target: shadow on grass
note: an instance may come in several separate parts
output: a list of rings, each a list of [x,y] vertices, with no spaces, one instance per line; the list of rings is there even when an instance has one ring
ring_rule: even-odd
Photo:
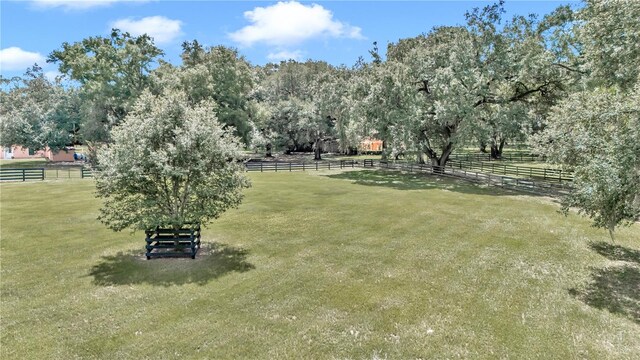
[[[591,275],[591,282],[581,289],[570,289],[568,293],[587,304],[598,309],[604,309],[612,313],[624,316],[640,325],[640,266],[640,251],[604,242],[594,242],[589,244],[590,248],[610,260],[626,262],[622,265],[612,266],[599,269],[593,267]]]
[[[360,171],[349,171],[325,176],[335,179],[349,180],[358,185],[387,187],[398,190],[417,190],[440,189],[470,194],[483,195],[507,195],[511,196],[523,193],[484,187],[474,183],[450,178],[439,177],[434,175],[421,173],[406,173],[390,170],[362,170]]]
[[[148,284],[156,286],[168,286],[194,283],[200,285],[204,285],[213,280],[232,272],[245,272],[256,268],[252,264],[246,261],[248,250],[215,243],[213,244],[203,244],[195,259],[187,258],[160,258],[147,260],[143,253],[135,251],[123,252],[110,256],[103,256],[98,264],[94,265],[88,275],[93,277],[93,284],[104,286],[140,284]]]
[[[589,244],[589,247],[601,255],[611,260],[616,261],[621,261],[632,262],[640,265],[640,251],[632,249],[602,241],[603,242],[593,242]]]
[[[570,289],[569,293],[587,304],[598,309],[605,309],[612,313],[624,316],[640,325],[640,271],[637,267],[626,265],[622,266],[618,266],[592,270],[592,282],[584,289]]]

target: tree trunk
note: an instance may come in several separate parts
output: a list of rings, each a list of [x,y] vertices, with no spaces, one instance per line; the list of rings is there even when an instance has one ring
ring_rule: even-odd
[[[386,140],[382,140],[382,148],[381,159],[383,160],[387,160],[388,156],[386,149],[387,149],[387,142]]]
[[[427,154],[431,160],[433,172],[437,174],[445,174],[445,168],[446,164],[453,149],[453,145],[450,141],[443,150],[442,154],[439,158],[436,153],[436,152],[431,149],[427,148]]]
[[[480,152],[485,153],[487,153],[487,146],[486,142],[482,141],[481,141],[479,145],[479,148]]]
[[[266,145],[266,153],[265,157],[272,157],[272,145],[273,144],[269,143],[267,144]]]
[[[425,164],[424,154],[420,151],[419,153],[418,151],[417,159],[417,163],[420,164]]]
[[[496,160],[501,159],[502,154],[505,141],[506,140],[502,139],[498,143],[497,141],[493,141],[491,145],[491,158]]]
[[[321,160],[321,155],[323,140],[319,138],[317,138],[315,143],[314,150],[314,160]]]

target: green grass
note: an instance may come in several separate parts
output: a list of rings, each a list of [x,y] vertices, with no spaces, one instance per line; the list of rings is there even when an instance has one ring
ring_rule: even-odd
[[[9,159],[0,159],[0,168],[15,168],[38,167],[45,167],[47,164],[47,160],[43,158],[33,158],[29,159],[15,159],[17,160]]]
[[[566,218],[557,212],[558,206],[546,198],[526,196],[447,180],[394,173],[356,171],[340,173],[251,173],[253,185],[239,209],[231,210],[203,231],[204,251],[195,259],[161,259],[148,261],[142,256],[144,234],[112,233],[95,220],[99,203],[93,198],[94,184],[89,180],[1,184],[1,359],[133,358],[306,359],[512,358],[517,359],[554,358],[635,359],[640,350],[640,225],[621,230],[612,244],[605,232],[590,227],[587,220],[571,214]]]

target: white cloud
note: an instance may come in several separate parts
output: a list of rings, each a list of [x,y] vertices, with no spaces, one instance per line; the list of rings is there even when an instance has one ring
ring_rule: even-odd
[[[294,1],[280,2],[274,5],[265,7],[257,7],[250,11],[245,11],[244,16],[251,24],[228,35],[231,39],[243,46],[250,46],[256,43],[264,43],[277,46],[288,46],[298,44],[308,39],[320,37],[342,37],[362,39],[361,28],[353,26],[333,19],[333,14],[319,4],[304,5]]]
[[[146,2],[149,0],[31,0],[31,3],[37,8],[43,9],[52,8],[62,8],[66,10],[86,10],[91,8],[102,7],[108,6],[114,3],[121,2]]]
[[[5,71],[24,70],[37,62],[40,66],[45,65],[45,58],[40,53],[25,51],[18,47],[11,47],[0,50],[0,70]]]
[[[128,32],[135,36],[146,34],[153,38],[156,44],[170,43],[182,34],[181,28],[183,23],[179,20],[174,20],[161,16],[152,16],[136,20],[131,18],[118,20],[112,23],[111,27],[120,29],[120,30]]]
[[[49,81],[54,82],[58,77],[62,77],[63,75],[63,74],[56,70],[52,70],[54,71],[48,71],[44,72],[44,75]]]
[[[287,60],[292,59],[297,61],[302,60],[303,54],[303,52],[299,50],[291,51],[284,50],[276,53],[270,53],[267,55],[267,59],[274,61]]]

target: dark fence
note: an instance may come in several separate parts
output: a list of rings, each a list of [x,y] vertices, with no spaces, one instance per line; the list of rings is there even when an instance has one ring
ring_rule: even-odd
[[[19,181],[40,180],[63,179],[80,179],[93,177],[92,170],[78,167],[69,167],[67,168],[0,168],[0,180],[5,181]]]
[[[299,163],[291,162],[264,161],[262,162],[249,162],[245,163],[246,171],[251,172],[276,172],[289,171],[287,172],[298,171],[325,170],[349,168],[354,168],[360,164],[353,160],[341,160],[339,161],[326,161],[304,162]]]
[[[501,164],[496,162],[487,163],[464,160],[450,160],[447,164],[447,166],[462,169],[473,170],[483,172],[489,172],[495,174],[510,175],[520,177],[538,178],[547,181],[553,181],[562,182],[573,181],[573,173],[565,170],[548,168],[540,168],[524,166],[518,166]]]
[[[458,154],[450,154],[448,159],[457,160],[465,160],[488,161],[515,161],[524,162],[543,161],[547,160],[545,156],[540,156],[531,154],[517,153],[510,153],[502,154],[500,159],[495,159],[491,158],[490,154],[476,153],[464,154],[463,152]]]
[[[0,181],[18,181],[41,180],[45,180],[45,168],[0,168]]]
[[[491,164],[478,164],[479,168],[467,164],[471,162],[453,161],[443,167],[435,167],[431,165],[382,161],[374,159],[364,159],[360,161],[351,160],[307,162],[296,163],[292,162],[245,162],[247,172],[285,172],[340,169],[361,167],[368,168],[378,168],[405,171],[411,173],[422,173],[448,177],[494,186],[540,194],[559,195],[568,193],[571,188],[569,175],[561,172],[552,175],[550,171],[555,169],[546,169],[546,178],[544,169],[526,167],[526,172],[522,167],[506,166],[496,163],[492,170]],[[23,169],[0,169],[0,180],[9,181],[45,180],[51,178],[93,178],[93,173],[88,169],[75,169],[73,177],[71,169],[62,171],[48,170],[41,168],[25,168]],[[495,174],[501,168],[506,174],[516,171],[517,177]],[[523,178],[532,174],[542,174],[541,179],[530,178]],[[50,171],[56,171],[55,176],[49,176]]]
[[[430,165],[380,162],[377,162],[378,167],[386,169],[392,169],[412,172],[426,173],[441,176],[450,177],[487,185],[503,187],[509,189],[539,194],[552,195],[566,195],[571,189],[569,183],[562,184],[562,183],[549,182],[530,179],[517,178],[506,176],[487,173],[464,169],[459,169],[451,166],[441,167],[434,167]]]
[[[247,171],[274,172],[283,172],[363,167],[364,168],[376,168],[405,171],[411,173],[421,173],[447,177],[493,186],[497,186],[509,189],[547,195],[560,195],[568,193],[571,189],[569,180],[564,183],[556,181],[550,181],[542,179],[538,180],[530,178],[515,177],[490,173],[491,165],[487,164],[484,172],[456,166],[450,163],[445,167],[436,168],[431,165],[399,162],[391,162],[374,159],[362,159],[361,161],[345,160],[338,162],[316,162],[308,163],[278,162],[246,162]],[[522,176],[528,176],[523,171]],[[538,169],[544,173],[544,169]]]

